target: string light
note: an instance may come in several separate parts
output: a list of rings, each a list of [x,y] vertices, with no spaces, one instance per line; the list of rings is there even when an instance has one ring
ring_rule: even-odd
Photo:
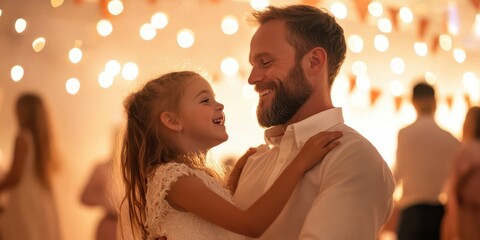
[[[151,19],[151,23],[153,27],[157,29],[161,29],[165,28],[168,24],[169,20],[168,21],[168,17],[165,13],[161,12],[159,12],[152,15]]]
[[[356,53],[360,53],[363,49],[363,40],[360,36],[353,34],[348,39],[348,47],[352,52]]]
[[[382,18],[377,22],[377,26],[381,32],[388,33],[390,33],[392,30],[392,25],[389,19],[385,18]]]
[[[239,64],[237,60],[235,58],[231,57],[226,57],[228,58],[223,59],[221,63],[221,72],[228,76],[233,76],[238,73],[239,68]]]
[[[15,65],[11,70],[11,76],[12,80],[16,82],[20,81],[23,77],[24,75],[24,71],[23,67],[19,65]]]
[[[403,22],[408,23],[412,23],[414,18],[413,12],[407,7],[402,7],[399,12],[400,18]]]
[[[139,71],[138,67],[135,63],[131,62],[128,62],[124,64],[122,71],[122,75],[125,80],[131,81],[136,79],[138,75]]]
[[[424,42],[415,42],[414,45],[414,49],[417,55],[422,56],[426,56],[428,52],[428,47],[426,43]]]
[[[83,54],[80,48],[74,47],[69,52],[69,58],[71,62],[75,64],[81,61]]]
[[[379,34],[375,36],[374,41],[374,45],[376,49],[380,52],[385,52],[389,47],[389,42],[388,38],[384,35],[383,34]]]
[[[35,39],[32,44],[32,47],[35,52],[39,52],[44,48],[45,44],[45,38],[41,37],[40,37],[36,39]]]
[[[195,40],[194,34],[191,30],[187,29],[182,29],[184,30],[180,30],[177,36],[177,42],[181,48],[189,48],[194,44]]]
[[[51,6],[55,8],[61,6],[64,2],[64,0],[51,0]]]
[[[439,44],[441,48],[445,51],[449,51],[452,47],[452,40],[451,36],[446,34],[443,34],[439,36]]]
[[[405,69],[405,64],[402,58],[396,57],[391,60],[391,68],[392,72],[393,72],[399,75],[403,73]]]
[[[268,0],[250,0],[250,4],[253,9],[256,10],[260,11],[268,7],[270,4]]]
[[[238,31],[239,27],[238,21],[235,16],[228,15],[223,18],[221,24],[221,28],[224,33],[228,35],[232,35],[236,33]]]
[[[453,52],[454,58],[457,62],[461,64],[462,63],[464,62],[466,58],[466,54],[464,50],[459,48],[455,48]]]
[[[156,35],[156,30],[153,26],[153,25],[149,23],[146,23],[142,25],[139,31],[140,37],[144,40],[148,41],[154,39]]]
[[[105,37],[111,34],[113,30],[113,27],[110,21],[105,19],[101,19],[97,24],[97,31],[101,36]]]
[[[16,33],[20,33],[24,32],[27,26],[27,21],[22,18],[20,18],[16,20],[15,25],[15,30],[18,32]]]
[[[124,8],[123,2],[119,0],[111,0],[108,4],[107,8],[110,13],[115,16],[121,14],[123,12]]]
[[[69,94],[73,95],[77,94],[80,89],[80,81],[76,78],[71,78],[67,80],[66,85],[66,90]]]
[[[335,2],[331,5],[330,10],[334,15],[336,18],[340,19],[344,19],[347,17],[348,13],[347,7],[343,3],[339,2]]]
[[[376,17],[380,17],[383,13],[383,7],[381,3],[376,1],[373,1],[368,4],[368,10],[371,15]]]
[[[352,65],[352,73],[356,76],[364,75],[367,74],[367,66],[365,62],[361,61],[355,61]]]

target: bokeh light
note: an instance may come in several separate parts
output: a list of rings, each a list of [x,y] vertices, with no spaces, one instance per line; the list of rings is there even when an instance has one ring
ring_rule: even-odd
[[[125,63],[122,69],[122,75],[125,80],[131,81],[136,79],[139,73],[138,65],[132,62],[128,62],[126,63]]]
[[[75,64],[81,61],[82,57],[83,57],[83,53],[82,53],[81,49],[74,47],[76,48],[72,48],[69,52],[69,58],[71,62]]]
[[[80,81],[76,78],[71,78],[67,80],[66,85],[66,90],[69,94],[73,95],[77,94],[80,89]]]
[[[239,24],[237,18],[234,16],[228,15],[223,18],[221,24],[221,28],[224,33],[228,35],[232,35],[236,33],[237,32],[239,28]]]
[[[377,1],[371,1],[368,6],[368,10],[371,15],[376,17],[380,17],[383,13],[383,7],[381,3]]]
[[[44,48],[46,41],[45,43],[45,38],[41,37],[40,37],[36,39],[35,39],[32,44],[32,47],[35,52],[39,52]]]
[[[384,52],[388,50],[389,46],[389,40],[386,36],[382,34],[379,34],[375,36],[374,41],[374,45],[376,49],[380,52]]]
[[[348,37],[348,47],[350,50],[351,51],[355,53],[359,53],[362,52],[363,48],[363,39],[359,36],[354,34]]]
[[[97,31],[101,36],[105,37],[111,34],[113,30],[113,27],[110,21],[105,19],[101,19],[103,20],[98,21],[97,26]]]
[[[110,0],[107,7],[108,7],[108,11],[113,15],[115,16],[121,14],[123,12],[124,8],[123,2],[119,0]]]
[[[16,20],[15,25],[15,30],[19,33],[20,33],[24,32],[27,26],[27,21],[22,18],[20,18]]]
[[[396,57],[391,60],[391,68],[392,72],[393,72],[399,75],[403,73],[405,69],[405,64],[402,58]]]
[[[151,20],[151,24],[152,24],[154,28],[158,29],[162,29],[166,27],[167,26],[169,22],[168,17],[165,13],[161,12],[159,12],[152,15]]]
[[[239,68],[239,64],[237,60],[235,58],[231,57],[226,57],[228,58],[223,59],[221,63],[221,72],[227,76],[232,76],[238,73]]]
[[[195,41],[195,37],[193,32],[191,30],[187,29],[184,29],[180,30],[177,36],[177,42],[181,48],[189,48],[193,45]]]
[[[348,13],[347,7],[343,3],[339,2],[335,2],[331,5],[330,10],[334,15],[336,18],[340,19],[344,19],[347,17]]]
[[[12,80],[16,82],[20,81],[23,77],[24,75],[24,71],[23,67],[19,65],[15,65],[11,70],[11,76]]]
[[[153,25],[149,23],[146,23],[141,26],[139,31],[140,37],[144,40],[148,41],[154,39],[156,35],[156,30],[153,26]]]

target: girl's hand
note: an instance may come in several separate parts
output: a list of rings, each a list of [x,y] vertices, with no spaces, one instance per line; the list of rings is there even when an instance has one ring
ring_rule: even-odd
[[[234,167],[230,173],[229,176],[227,184],[232,193],[234,193],[238,184],[238,181],[242,171],[247,161],[248,157],[249,157],[256,152],[256,148],[249,148],[246,153],[242,156],[240,158],[236,163]]]
[[[330,151],[334,148],[340,144],[340,142],[335,140],[340,138],[343,134],[338,131],[329,132],[325,131],[326,132],[321,132],[313,136],[306,142],[301,150],[295,159],[295,161],[300,162],[305,172],[309,170],[322,161],[329,151]]]

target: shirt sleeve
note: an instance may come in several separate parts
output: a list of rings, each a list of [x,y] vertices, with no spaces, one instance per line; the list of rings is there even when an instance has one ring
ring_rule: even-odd
[[[356,142],[347,148],[353,150],[341,152],[332,157],[333,161],[325,170],[324,175],[321,179],[322,183],[318,195],[314,200],[305,220],[299,239],[346,240],[356,239],[361,240],[370,240],[375,239],[381,226],[388,220],[393,210],[393,204],[392,197],[394,189],[394,180],[390,170],[375,148],[367,142]]]

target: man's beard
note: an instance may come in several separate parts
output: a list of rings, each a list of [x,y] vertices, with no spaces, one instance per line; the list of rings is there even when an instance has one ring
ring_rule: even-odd
[[[287,123],[295,114],[311,95],[313,91],[311,84],[307,80],[300,64],[296,63],[294,67],[289,72],[286,78],[282,81],[277,81],[276,85],[273,81],[270,85],[274,86],[274,96],[270,106],[261,106],[261,102],[257,107],[257,118],[260,125],[264,127],[269,127]]]

